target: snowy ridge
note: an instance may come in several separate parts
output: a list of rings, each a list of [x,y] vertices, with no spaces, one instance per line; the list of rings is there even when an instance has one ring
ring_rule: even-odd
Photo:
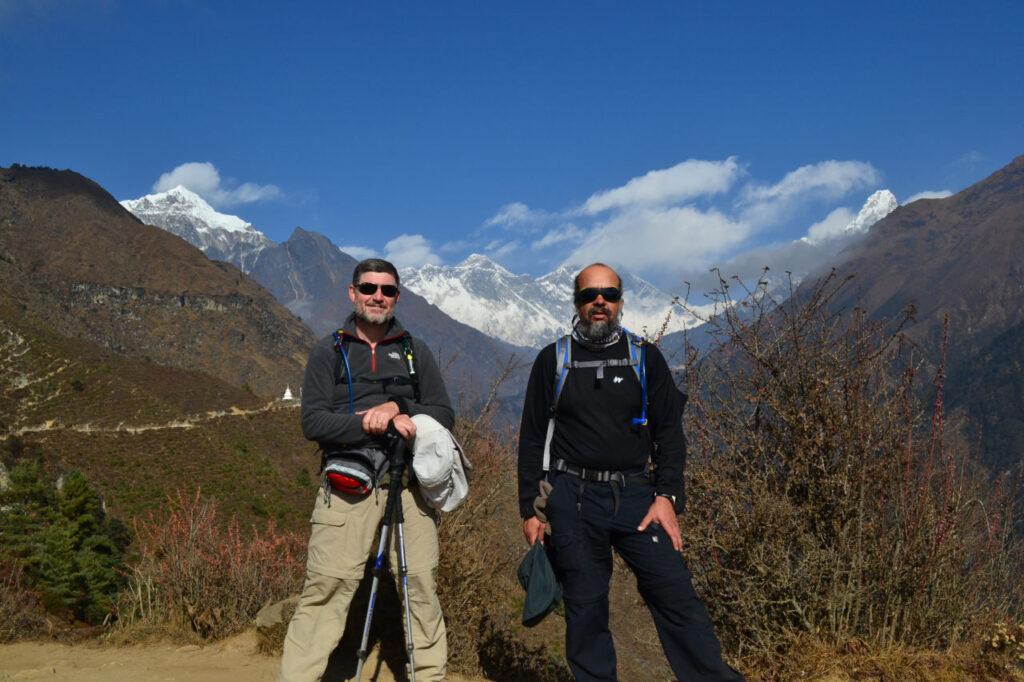
[[[474,254],[455,266],[430,266],[403,269],[400,274],[402,285],[422,296],[451,317],[496,338],[520,346],[542,347],[569,331],[574,309],[572,304],[573,278],[580,268],[564,266],[536,280],[527,275],[515,275],[483,255]],[[635,332],[654,336],[668,319],[667,333],[693,325],[693,320],[684,316],[671,297],[640,278],[624,273],[625,305],[622,325]]]
[[[184,239],[205,252],[211,259],[224,260],[232,263],[245,272],[249,272],[260,251],[275,244],[240,217],[219,213],[198,195],[182,186],[177,186],[169,191],[145,196],[139,199],[120,201],[121,205],[145,223],[162,228]]]

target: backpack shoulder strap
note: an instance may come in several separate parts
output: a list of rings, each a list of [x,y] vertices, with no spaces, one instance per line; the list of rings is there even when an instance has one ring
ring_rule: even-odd
[[[646,355],[647,343],[644,338],[631,332],[625,330],[628,336],[631,363],[642,390],[641,416],[632,420],[633,424],[647,426],[647,421],[646,409],[648,401],[646,375]]]
[[[406,362],[410,380],[413,389],[415,402],[420,403],[420,390],[418,376],[415,366],[415,360],[413,348],[413,339],[409,331],[404,331],[402,337],[403,354]]]
[[[555,346],[554,392],[545,439],[543,454],[543,470],[545,474],[550,468],[550,447],[555,427],[555,417],[557,410],[557,406],[571,362],[571,339],[568,334],[558,339]]]
[[[334,366],[334,385],[342,382],[341,367],[344,362],[345,370],[345,380],[348,386],[349,396],[349,413],[354,413],[354,396],[351,378],[351,372],[347,356],[345,343],[346,339],[343,330],[339,329],[333,333],[336,354]]]

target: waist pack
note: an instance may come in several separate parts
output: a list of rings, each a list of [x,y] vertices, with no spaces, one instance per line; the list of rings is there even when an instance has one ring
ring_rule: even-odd
[[[325,491],[328,485],[340,492],[361,496],[367,494],[376,488],[387,472],[389,464],[387,454],[379,448],[365,447],[343,450],[325,450],[323,454],[322,467]]]

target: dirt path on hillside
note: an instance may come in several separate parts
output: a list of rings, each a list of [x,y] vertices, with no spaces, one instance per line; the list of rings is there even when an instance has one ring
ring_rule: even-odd
[[[207,646],[154,643],[137,646],[106,646],[91,642],[70,645],[53,642],[21,642],[0,646],[0,682],[10,682],[26,680],[45,680],[60,682],[275,682],[280,659],[256,653],[256,634],[251,631],[228,640]],[[377,672],[376,657],[372,651],[364,669],[363,679],[378,682],[394,682],[395,678],[386,666]],[[446,678],[452,682],[480,682],[475,678],[450,675]]]

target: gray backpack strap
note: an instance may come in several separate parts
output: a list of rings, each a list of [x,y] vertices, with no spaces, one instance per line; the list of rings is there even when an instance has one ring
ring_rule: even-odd
[[[556,360],[554,383],[554,394],[545,439],[543,454],[543,470],[546,474],[550,469],[550,447],[555,427],[555,417],[557,406],[571,362],[571,341],[569,335],[565,335],[556,342],[555,352]],[[561,356],[561,362],[558,361]]]

